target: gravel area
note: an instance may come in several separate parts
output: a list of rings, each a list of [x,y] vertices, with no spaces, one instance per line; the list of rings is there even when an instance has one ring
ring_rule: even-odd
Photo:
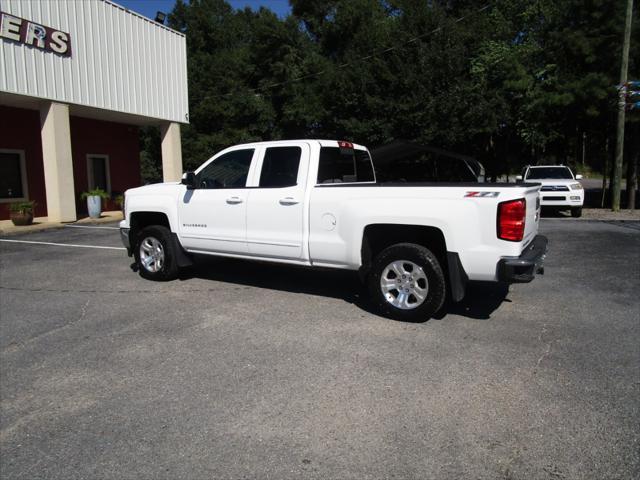
[[[621,210],[617,212],[614,212],[608,209],[583,208],[582,217],[578,218],[572,218],[569,211],[563,211],[543,210],[542,215],[543,218],[561,218],[573,221],[591,220],[612,221],[640,221],[640,210]]]

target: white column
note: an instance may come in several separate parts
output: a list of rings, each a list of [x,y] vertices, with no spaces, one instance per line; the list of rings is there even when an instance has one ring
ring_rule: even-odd
[[[73,169],[68,105],[54,102],[48,102],[40,108],[41,126],[41,136],[48,217],[49,222],[71,222],[77,219],[76,214]]]
[[[183,174],[181,146],[180,124],[173,122],[169,122],[161,125],[161,140],[162,158],[163,180],[166,182],[179,181]]]

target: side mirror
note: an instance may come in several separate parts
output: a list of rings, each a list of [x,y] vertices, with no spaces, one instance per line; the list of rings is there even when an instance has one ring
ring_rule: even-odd
[[[523,176],[522,175],[518,175],[517,177],[516,175],[516,181],[521,181],[523,180]]]
[[[575,175],[575,179],[578,180],[584,179],[583,178],[583,176],[579,174],[577,175]]]
[[[188,190],[192,190],[197,188],[196,185],[196,177],[194,172],[190,171],[184,173],[182,178],[181,183],[186,186]]]

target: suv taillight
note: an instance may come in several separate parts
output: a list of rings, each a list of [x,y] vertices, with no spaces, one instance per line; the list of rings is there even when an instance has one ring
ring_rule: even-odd
[[[510,201],[503,202],[498,205],[497,232],[498,238],[509,241],[519,242],[523,239],[525,227],[526,209],[526,199],[519,199]]]

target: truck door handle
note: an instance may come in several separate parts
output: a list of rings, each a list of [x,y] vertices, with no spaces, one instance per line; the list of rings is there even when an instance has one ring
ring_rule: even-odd
[[[282,205],[294,205],[299,203],[300,202],[296,199],[292,197],[286,197],[281,199],[280,198],[279,203]]]
[[[244,201],[240,198],[236,196],[232,197],[230,197],[226,199],[226,202],[229,204],[239,204],[243,202]]]

